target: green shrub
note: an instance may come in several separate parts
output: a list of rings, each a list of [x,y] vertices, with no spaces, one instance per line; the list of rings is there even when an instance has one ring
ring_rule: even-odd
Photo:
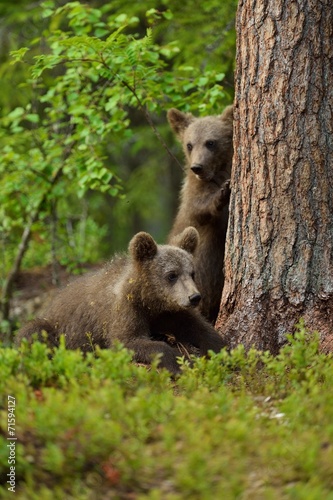
[[[318,337],[307,332],[301,323],[296,333],[276,357],[256,350],[245,351],[241,346],[229,354],[225,350],[206,359],[194,359],[192,368],[183,361],[182,376],[173,381],[166,371],[138,366],[131,362],[131,354],[119,345],[111,350],[99,350],[86,356],[78,351],[67,351],[62,343],[52,354],[46,346],[36,341],[31,347],[24,343],[19,349],[0,348],[1,415],[0,454],[1,478],[8,474],[8,431],[7,427],[8,395],[15,397],[16,473],[16,498],[66,498],[70,499],[113,498],[185,499],[238,498],[298,498],[303,499],[332,498],[333,478],[333,394],[330,386],[333,375],[332,357],[318,353]],[[0,487],[0,498],[8,498],[7,483],[3,480]]]

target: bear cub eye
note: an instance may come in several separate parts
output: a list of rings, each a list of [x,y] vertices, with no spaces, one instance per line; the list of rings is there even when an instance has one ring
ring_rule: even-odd
[[[178,278],[178,274],[175,272],[172,271],[167,274],[167,279],[171,284],[172,282],[172,284],[176,282]]]
[[[193,147],[191,143],[188,143],[187,145],[187,149],[190,153],[192,151]]]
[[[208,142],[207,140],[205,144],[207,148],[211,150],[215,149],[216,145],[216,141],[212,140],[209,140]]]
[[[191,274],[191,278],[194,282],[195,280],[195,274],[194,270]]]

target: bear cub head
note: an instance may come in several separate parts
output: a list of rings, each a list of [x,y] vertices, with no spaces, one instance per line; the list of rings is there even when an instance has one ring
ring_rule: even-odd
[[[135,269],[133,275],[140,276],[139,280],[134,280],[138,286],[136,297],[142,305],[147,307],[151,314],[167,311],[172,311],[195,307],[199,304],[201,297],[196,285],[193,258],[193,254],[198,245],[199,239],[198,231],[193,227],[187,227],[177,238],[176,246],[172,245],[157,245],[153,238],[147,233],[141,232],[135,235],[129,243],[129,253]]]
[[[231,172],[233,149],[232,141],[233,133],[233,106],[228,106],[221,115],[197,118],[190,113],[184,113],[174,108],[170,109],[167,115],[170,126],[183,146],[188,168],[199,180],[208,182],[212,181],[220,185],[230,178]]]

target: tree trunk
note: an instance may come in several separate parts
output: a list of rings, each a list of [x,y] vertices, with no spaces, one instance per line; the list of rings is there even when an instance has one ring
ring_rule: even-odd
[[[276,0],[269,2],[262,0],[240,0],[237,14],[236,27],[238,37],[237,46],[235,89],[234,159],[232,178],[232,190],[225,262],[225,282],[217,328],[234,346],[239,343],[276,352],[285,340],[285,333],[292,333],[295,324],[302,316],[311,331],[319,331],[323,349],[333,350],[333,70],[333,0]]]

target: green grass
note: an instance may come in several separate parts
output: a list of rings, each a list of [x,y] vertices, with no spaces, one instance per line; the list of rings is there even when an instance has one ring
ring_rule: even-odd
[[[223,352],[208,359],[196,359],[192,369],[184,363],[182,376],[174,382],[166,372],[132,364],[130,354],[119,346],[112,350],[99,351],[86,357],[77,351],[68,351],[61,345],[51,358],[44,344],[24,345],[19,349],[0,348],[1,427],[0,432],[0,498],[10,498],[6,482],[9,469],[7,415],[8,395],[15,397],[16,441],[15,499],[118,499],[139,500],[284,499],[333,500],[333,358],[318,353],[318,337],[308,334],[300,324],[298,331],[277,357],[253,350],[246,354],[241,346],[230,354]]]

